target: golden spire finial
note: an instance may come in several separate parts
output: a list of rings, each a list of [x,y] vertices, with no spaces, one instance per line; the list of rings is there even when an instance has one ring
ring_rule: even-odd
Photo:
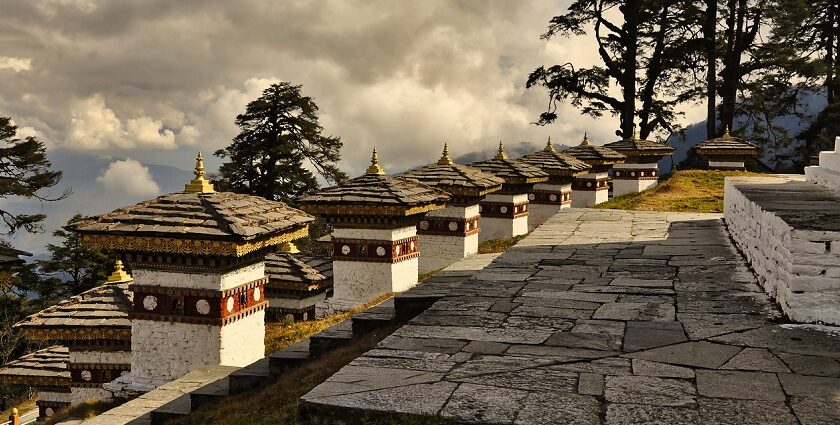
[[[727,138],[731,137],[730,130],[729,126],[727,125],[726,124],[724,133],[722,137]]]
[[[437,163],[441,165],[449,165],[453,163],[453,161],[450,156],[448,149],[448,144],[446,143],[445,142],[443,152],[441,157],[438,161]]]
[[[376,148],[374,147],[371,159],[371,165],[366,169],[366,174],[384,175],[385,173],[383,169],[379,163],[378,154]]]
[[[299,250],[294,243],[290,242],[287,242],[282,244],[280,248],[281,252],[293,253],[297,253],[301,252]]]
[[[107,277],[106,283],[116,283],[128,281],[132,279],[131,275],[124,271],[123,264],[121,260],[117,259],[114,266],[114,272]]]
[[[496,156],[493,158],[503,160],[508,158],[507,154],[505,153],[502,141],[499,142],[499,147]]]
[[[551,138],[552,137],[548,136],[546,144],[544,151],[549,152],[556,152],[556,151],[552,143],[551,142]]]
[[[587,132],[585,132],[585,133],[582,143],[581,141],[581,146],[586,146],[590,145]]]
[[[196,159],[196,163],[194,172],[195,178],[185,185],[185,192],[190,193],[212,193],[215,191],[213,186],[205,177],[205,170],[203,158],[201,152],[198,152]]]
[[[634,126],[632,138],[632,140],[636,141],[640,140],[637,129],[634,124]]]

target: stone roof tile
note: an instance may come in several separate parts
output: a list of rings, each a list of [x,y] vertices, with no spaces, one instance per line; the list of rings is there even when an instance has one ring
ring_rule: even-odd
[[[69,349],[63,346],[52,346],[23,356],[16,360],[11,361],[0,369],[0,383],[13,384],[21,384],[34,386],[43,385],[58,386],[69,385],[71,378],[68,364],[70,360]]]

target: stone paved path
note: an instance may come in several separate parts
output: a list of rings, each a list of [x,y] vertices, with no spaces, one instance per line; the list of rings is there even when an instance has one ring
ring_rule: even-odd
[[[560,213],[467,282],[440,282],[415,288],[412,292],[447,293],[446,297],[306,395],[304,405],[325,411],[350,409],[438,415],[460,422],[504,424],[798,424],[840,424],[840,328],[786,324],[730,243],[718,215],[581,210]]]

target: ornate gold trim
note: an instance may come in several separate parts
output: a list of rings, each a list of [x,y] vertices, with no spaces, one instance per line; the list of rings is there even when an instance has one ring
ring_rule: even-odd
[[[240,257],[263,248],[270,246],[278,245],[308,236],[308,226],[304,224],[302,228],[270,237],[253,241],[239,242],[182,239],[159,237],[84,234],[81,238],[85,244],[95,248],[118,251],[153,252],[192,255],[219,256],[229,256]]]
[[[131,336],[131,329],[124,327],[90,327],[84,326],[50,327],[43,325],[27,326],[23,327],[27,339],[38,340],[86,341],[89,340],[130,340]]]
[[[409,216],[416,215],[443,208],[446,203],[431,203],[423,205],[410,207],[400,206],[362,205],[343,204],[339,205],[311,204],[302,204],[300,207],[310,214],[326,216],[371,216],[394,217]]]

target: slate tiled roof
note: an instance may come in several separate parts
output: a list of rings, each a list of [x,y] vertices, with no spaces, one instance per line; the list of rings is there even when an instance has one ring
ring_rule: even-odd
[[[315,219],[310,216],[281,202],[267,200],[261,197],[224,192],[194,193],[181,192],[166,195],[76,223],[71,228],[82,233],[153,237],[169,237],[183,239],[216,240],[236,242],[249,241],[303,227]]]
[[[10,362],[0,369],[0,383],[9,384],[21,384],[33,386],[68,386],[71,381],[71,376],[67,365],[70,360],[68,348],[63,346],[52,346],[29,354]]]
[[[742,138],[732,136],[727,129],[721,137],[708,140],[700,143],[693,148],[702,155],[711,153],[745,155],[758,155],[758,147]]]
[[[408,216],[423,213],[443,207],[450,198],[446,192],[418,182],[401,177],[386,175],[379,165],[375,150],[371,166],[364,175],[346,181],[336,186],[328,187],[298,198],[301,209],[315,215],[326,215],[353,216],[357,215],[392,216]]]
[[[13,267],[24,263],[24,261],[18,257],[22,256],[31,256],[32,254],[27,252],[4,246],[0,245],[0,269]]]
[[[604,146],[621,153],[628,157],[653,156],[659,157],[672,155],[675,150],[674,148],[662,142],[640,139],[634,135],[634,137],[606,144]]]
[[[311,286],[331,285],[333,274],[332,259],[324,256],[318,256],[300,253],[282,252],[266,256],[265,265],[265,273],[269,280],[269,285],[277,284],[297,287],[301,289]]]
[[[609,165],[625,162],[626,156],[614,150],[604,146],[591,145],[586,135],[583,141],[580,145],[571,147],[564,152],[592,165]]]
[[[549,138],[546,146],[543,150],[523,156],[520,160],[539,168],[553,176],[572,176],[585,173],[592,167],[589,164],[565,153],[556,151],[551,143]]]
[[[455,163],[449,156],[448,149],[445,146],[443,155],[436,163],[403,172],[400,176],[441,189],[455,196],[464,196],[479,197],[500,190],[504,180],[491,174],[474,167]]]
[[[28,317],[14,326],[25,330],[28,337],[34,339],[63,340],[120,339],[130,335],[131,323],[129,316],[131,310],[133,295],[129,288],[130,282],[108,283],[64,300]]]
[[[540,183],[548,180],[549,174],[537,167],[523,161],[508,158],[505,152],[502,143],[500,142],[498,152],[494,158],[487,160],[475,162],[469,165],[474,167],[503,179],[506,184],[511,185]]]

